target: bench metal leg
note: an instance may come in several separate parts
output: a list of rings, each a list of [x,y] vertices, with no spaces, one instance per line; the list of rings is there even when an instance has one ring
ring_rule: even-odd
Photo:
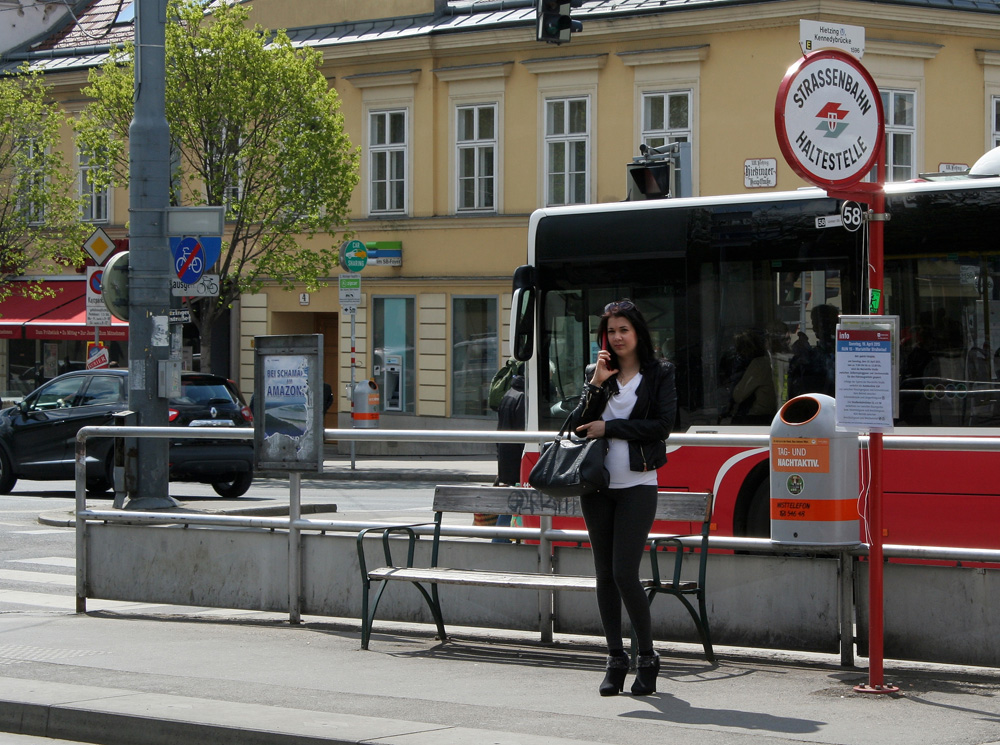
[[[422,586],[417,583],[414,583],[421,591],[427,601],[437,627],[439,640],[443,642],[447,640],[447,636],[440,607],[440,602],[438,592],[438,585],[434,583],[431,587],[430,597]]]
[[[362,595],[362,650],[368,650],[374,620],[379,602],[388,584],[388,580],[381,580],[374,599],[369,610],[370,582],[366,582]],[[440,607],[437,584],[432,584],[430,594],[421,583],[411,582],[419,590],[430,610],[437,628],[438,636],[441,641],[446,641],[447,636]]]
[[[716,661],[710,635],[705,594],[702,590],[697,592],[699,607],[697,611],[684,594],[664,589],[651,588],[648,592],[648,599],[651,606],[655,594],[669,594],[680,600],[688,611],[696,626],[697,631],[708,661],[714,664]]]

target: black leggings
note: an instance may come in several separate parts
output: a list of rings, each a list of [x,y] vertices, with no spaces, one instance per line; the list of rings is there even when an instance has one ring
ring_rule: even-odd
[[[638,642],[638,652],[649,652],[653,647],[650,613],[648,600],[639,580],[639,570],[648,536],[654,519],[657,502],[657,485],[639,485],[622,489],[608,489],[593,495],[581,498],[581,507],[587,526],[594,556],[597,586],[597,601],[609,651],[623,650],[621,608],[624,604]]]

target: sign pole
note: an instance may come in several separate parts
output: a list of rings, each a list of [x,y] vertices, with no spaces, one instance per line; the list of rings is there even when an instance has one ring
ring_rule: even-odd
[[[869,316],[881,315],[884,309],[883,282],[883,222],[886,218],[884,188],[887,172],[883,113],[880,90],[855,55],[863,51],[863,36],[860,43],[846,43],[847,50],[825,49],[808,53],[789,68],[780,85],[775,105],[775,124],[780,150],[793,171],[807,181],[826,190],[831,198],[864,201],[872,206],[869,222]],[[883,640],[882,463],[883,450],[882,433],[872,431],[868,440],[871,475],[868,504],[870,537],[869,566],[869,685],[854,687],[857,692],[880,693],[896,692],[899,688],[885,685],[883,679]],[[818,86],[810,83],[814,79],[852,82]],[[866,183],[863,178],[875,168],[877,183]],[[828,43],[826,38],[816,38],[817,42]],[[857,36],[853,31],[844,36]]]
[[[368,263],[368,251],[364,243],[355,239],[342,244],[339,251],[339,262],[342,269],[353,276],[347,284],[347,278],[341,275],[340,285],[341,291],[341,305],[351,312],[351,374],[349,394],[351,405],[352,426],[355,426],[355,417],[356,353],[356,312],[361,299],[360,273]],[[356,469],[356,443],[352,438],[350,447],[351,461],[351,471]]]
[[[351,403],[351,407],[352,427],[354,422],[355,410],[354,392],[356,383],[356,307],[351,314],[351,353],[350,376],[350,388],[349,395]],[[351,471],[355,470],[356,466],[356,442],[352,438],[350,447],[351,457]]]
[[[854,687],[856,691],[867,693],[898,693],[898,687],[884,684],[884,581],[883,540],[883,433],[874,431],[869,433],[869,451],[871,478],[868,503],[871,534],[869,554],[869,684]],[[879,147],[878,170],[878,187],[872,194],[872,214],[869,223],[869,315],[884,315],[884,222],[886,218],[884,186],[887,174],[885,139],[883,135]]]
[[[163,227],[164,210],[169,204],[170,176],[169,129],[165,113],[165,57],[164,44],[166,21],[165,3],[140,0],[135,3],[135,95],[134,117],[130,125],[130,194],[129,209],[130,229],[128,383],[128,408],[136,413],[136,424],[142,426],[165,426],[168,420],[168,399],[159,395],[158,371],[170,356],[167,320],[170,303],[170,257]],[[124,509],[139,510],[176,507],[179,503],[169,496],[168,442],[164,439],[138,438],[129,445],[126,463],[126,481],[129,498]]]

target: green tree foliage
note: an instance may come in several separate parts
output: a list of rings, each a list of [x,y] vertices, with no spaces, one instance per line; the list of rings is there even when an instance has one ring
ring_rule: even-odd
[[[283,31],[272,33],[250,25],[247,5],[215,3],[212,17],[204,17],[202,0],[171,0],[166,33],[166,112],[171,134],[171,148],[179,156],[172,197],[178,204],[225,206],[228,223],[219,265],[220,297],[188,301],[202,338],[202,367],[207,370],[212,327],[221,312],[243,293],[258,292],[266,281],[314,291],[332,274],[339,257],[335,233],[345,225],[350,196],[358,180],[358,153],[345,133],[337,95],[319,69],[321,54],[315,50],[294,48]],[[93,99],[77,123],[83,150],[96,160],[106,163],[105,177],[111,185],[128,185],[128,131],[133,109],[133,53],[128,47],[114,54],[102,68],[92,71],[85,93]]]
[[[82,242],[86,239],[87,226],[81,222],[81,204],[77,197],[74,174],[67,168],[58,146],[61,128],[67,119],[57,105],[48,100],[46,87],[41,75],[24,67],[16,75],[0,78],[0,299],[12,295],[15,286],[10,279],[31,272],[51,272],[54,265],[78,265],[83,263]],[[40,281],[16,285],[20,291],[32,298],[52,293]]]

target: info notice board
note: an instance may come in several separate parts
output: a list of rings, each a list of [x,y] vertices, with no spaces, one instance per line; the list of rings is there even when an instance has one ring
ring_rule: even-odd
[[[842,315],[837,327],[835,363],[836,383],[836,426],[838,430],[868,432],[892,432],[894,417],[898,416],[899,347],[898,316],[858,316]]]

